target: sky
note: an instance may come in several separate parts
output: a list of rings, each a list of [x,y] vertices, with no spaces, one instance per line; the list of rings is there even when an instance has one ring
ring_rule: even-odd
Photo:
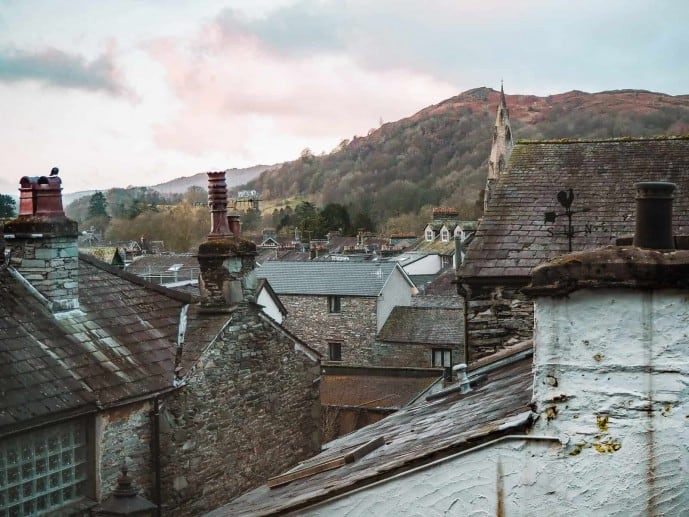
[[[340,141],[401,118],[467,90],[483,86],[499,89],[503,79],[506,94],[550,95],[576,89],[591,92],[633,87],[675,95],[689,94],[689,68],[685,54],[689,46],[689,3],[684,0],[579,0],[573,3],[560,0],[267,0],[0,0],[0,192],[15,194],[21,176],[47,175],[53,166],[59,166],[65,192],[150,185],[199,172],[277,163],[297,158],[305,147],[317,154],[333,150]]]

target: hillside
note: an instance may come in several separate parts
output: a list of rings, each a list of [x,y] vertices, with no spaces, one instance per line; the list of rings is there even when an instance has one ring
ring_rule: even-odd
[[[499,92],[486,88],[476,88],[429,107],[410,117],[383,125],[366,136],[343,141],[337,149],[328,155],[316,156],[306,152],[298,159],[266,172],[246,187],[261,191],[263,200],[302,196],[322,205],[334,202],[348,205],[351,213],[366,212],[378,223],[398,215],[416,213],[424,206],[433,205],[458,206],[468,217],[477,215],[476,201],[485,181],[492,131]],[[524,95],[506,95],[515,139],[568,138],[599,138],[689,133],[689,96],[673,96],[645,91],[621,90],[593,94],[577,91],[544,97]]]
[[[145,187],[148,189],[154,190],[164,195],[177,194],[183,194],[191,187],[198,187],[206,189],[208,181],[206,172],[202,172],[189,176],[185,176],[154,185]],[[240,186],[257,178],[262,172],[277,167],[277,165],[257,165],[247,168],[235,168],[227,170],[227,184],[230,189]],[[89,190],[63,194],[63,204],[67,206],[85,197],[89,197],[95,193],[95,190]],[[128,188],[139,189],[144,187],[130,187]]]
[[[163,194],[184,193],[191,187],[195,186],[207,189],[208,178],[205,172],[201,172],[191,176],[182,177],[148,187]],[[226,180],[229,189],[246,183],[256,178],[263,172],[277,166],[259,165],[240,169],[235,168],[227,170]]]

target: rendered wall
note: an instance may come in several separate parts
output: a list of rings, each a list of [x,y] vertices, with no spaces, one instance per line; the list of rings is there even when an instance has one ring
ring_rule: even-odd
[[[418,515],[640,516],[685,515],[689,512],[689,313],[689,297],[678,291],[642,291],[602,289],[578,291],[561,298],[537,298],[535,306],[535,367],[534,389],[535,409],[539,417],[530,433],[532,439],[509,439],[479,448],[350,494],[302,513],[321,516]]]

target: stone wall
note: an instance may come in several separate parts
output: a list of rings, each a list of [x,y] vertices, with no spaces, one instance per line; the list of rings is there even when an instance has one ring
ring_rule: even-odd
[[[288,312],[284,325],[298,337],[323,354],[324,359],[328,359],[328,342],[339,342],[342,346],[342,364],[374,366],[372,349],[376,334],[376,297],[341,297],[341,311],[337,313],[328,313],[328,296],[312,296],[280,295],[280,299]]]
[[[376,341],[373,348],[373,361],[376,366],[387,367],[413,367],[428,368],[432,367],[432,350],[438,348],[450,349],[450,347],[445,347],[438,345],[415,344],[401,343],[389,343]],[[451,348],[452,352],[452,363],[457,364],[462,362],[462,358],[463,352],[459,344]]]
[[[469,292],[466,310],[466,327],[469,357],[467,362],[472,362],[502,349],[507,346],[532,338],[533,334],[533,301],[519,290],[521,286],[492,286],[483,288],[475,288]]]
[[[101,499],[105,498],[112,493],[121,469],[122,462],[126,462],[129,474],[136,486],[145,497],[152,501],[152,488],[154,481],[151,444],[152,430],[152,403],[148,401],[110,410],[99,414],[97,419],[96,432],[97,453],[101,460],[96,462],[96,487]]]
[[[11,248],[11,265],[44,296],[51,302],[53,310],[67,310],[79,307],[78,296],[78,250],[75,237],[29,238],[17,238],[6,235],[6,242]]]
[[[201,360],[186,378],[186,386],[168,397],[162,408],[161,427],[163,497],[170,509],[166,515],[198,515],[224,504],[241,493],[260,484],[320,450],[320,405],[317,379],[320,373],[319,362],[296,350],[295,343],[265,317],[261,317],[259,306],[244,303],[233,313],[229,324],[205,353]]]

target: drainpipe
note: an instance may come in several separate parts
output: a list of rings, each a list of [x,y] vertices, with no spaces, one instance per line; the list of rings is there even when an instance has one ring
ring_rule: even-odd
[[[152,450],[153,462],[153,467],[155,479],[154,490],[154,501],[157,507],[157,517],[162,517],[161,477],[160,446],[160,409],[159,398],[155,396],[152,416],[153,416]]]

